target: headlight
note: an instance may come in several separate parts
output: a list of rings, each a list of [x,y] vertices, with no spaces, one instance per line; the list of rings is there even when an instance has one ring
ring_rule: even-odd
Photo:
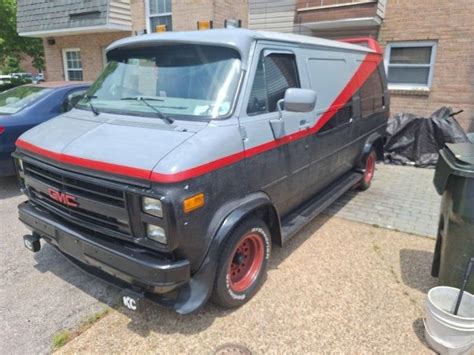
[[[142,208],[144,212],[154,216],[162,218],[163,216],[162,204],[160,200],[153,198],[148,197],[144,197],[142,200]]]
[[[146,225],[146,230],[148,238],[149,238],[160,243],[165,244],[167,243],[167,239],[166,237],[165,230],[161,227],[155,225],[149,224]]]

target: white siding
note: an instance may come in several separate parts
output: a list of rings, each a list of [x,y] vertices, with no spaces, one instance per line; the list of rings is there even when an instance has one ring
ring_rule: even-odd
[[[249,0],[248,6],[249,8],[249,29],[256,30],[263,30],[294,33],[294,24],[296,5],[296,0]]]
[[[130,26],[132,25],[131,18],[130,4],[130,0],[110,0],[109,4],[108,15],[108,22],[112,24],[116,24]]]
[[[385,15],[386,8],[387,2],[387,0],[378,0],[377,15],[382,19],[384,19]]]

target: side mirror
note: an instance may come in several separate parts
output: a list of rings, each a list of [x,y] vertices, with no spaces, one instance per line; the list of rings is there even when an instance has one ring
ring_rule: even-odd
[[[277,103],[277,107],[280,114],[280,118],[270,120],[270,124],[275,139],[279,139],[285,135],[285,126],[284,121],[282,118],[282,111],[295,112],[310,112],[314,110],[317,101],[317,97],[316,93],[312,90],[308,89],[294,88],[290,88],[285,91],[284,99],[280,99]]]
[[[285,111],[294,112],[309,112],[313,111],[316,104],[317,98],[316,92],[312,90],[308,89],[294,88],[290,88],[285,91],[283,106]]]

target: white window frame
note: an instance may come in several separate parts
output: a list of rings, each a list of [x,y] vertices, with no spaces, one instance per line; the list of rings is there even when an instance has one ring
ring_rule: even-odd
[[[150,0],[145,0],[145,7],[146,19],[146,23],[147,33],[152,33],[151,23],[150,18],[153,17],[162,17],[171,16],[171,21],[173,21],[172,11],[170,12],[159,13],[155,14],[151,14],[150,5]]]
[[[75,69],[77,68],[69,69],[67,63],[67,58],[66,53],[69,52],[77,52],[81,53],[80,48],[63,48],[62,51],[63,58],[63,62],[64,76],[66,81],[70,81],[69,78],[69,71],[81,71],[82,73],[83,81],[84,79],[84,70],[82,60],[82,55],[81,58],[81,69]]]
[[[408,42],[391,42],[387,43],[385,50],[384,64],[388,82],[388,71],[389,67],[412,67],[414,68],[419,67],[430,68],[427,85],[419,84],[412,84],[408,83],[404,84],[388,84],[388,89],[409,90],[430,90],[432,83],[433,77],[436,58],[437,48],[437,41],[410,41]],[[432,47],[431,56],[429,64],[390,64],[389,62],[392,48],[408,48],[410,47]]]

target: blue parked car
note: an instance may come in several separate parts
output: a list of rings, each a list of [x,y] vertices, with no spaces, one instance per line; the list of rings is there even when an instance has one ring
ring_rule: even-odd
[[[7,176],[15,174],[14,165],[10,154],[15,150],[15,142],[20,135],[31,128],[39,124],[71,109],[82,97],[91,84],[80,82],[43,82],[38,84],[30,84],[17,87],[11,89],[0,93],[0,176]]]

